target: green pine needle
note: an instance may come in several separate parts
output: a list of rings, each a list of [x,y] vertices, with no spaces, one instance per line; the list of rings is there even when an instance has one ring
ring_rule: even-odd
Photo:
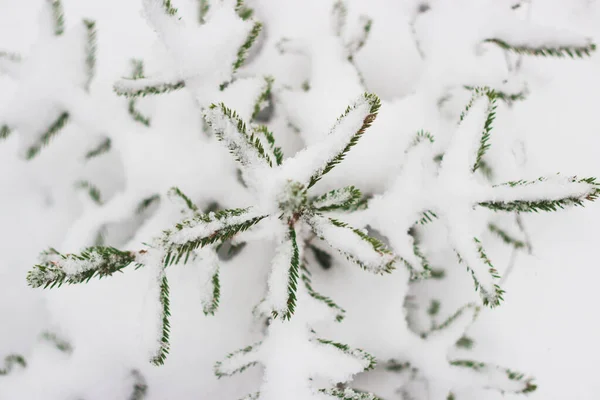
[[[144,78],[139,79],[123,79],[113,85],[113,89],[117,95],[128,97],[144,97],[148,95],[153,95],[165,93],[181,89],[185,87],[185,81],[164,82],[156,84],[154,83],[149,83],[146,85],[137,87],[135,86],[132,87],[126,82],[131,81],[138,81]]]
[[[123,251],[110,247],[88,247],[78,254],[61,254],[52,248],[42,253],[42,259],[40,264],[34,266],[34,268],[27,273],[27,281],[30,286],[36,288],[40,287],[47,288],[60,287],[63,283],[72,284],[86,283],[94,277],[101,278],[112,275],[117,272],[121,272],[124,268],[135,262],[136,258],[136,253],[127,251]],[[77,272],[65,271],[64,266],[65,265],[77,265]]]
[[[180,198],[189,210],[194,212],[198,211],[198,208],[189,197],[182,192],[178,187],[173,187],[168,191],[168,196],[173,197]]]
[[[8,375],[14,368],[14,367],[18,365],[24,368],[28,365],[27,364],[23,356],[16,354],[10,354],[4,358],[4,367],[0,368],[0,376],[4,375]]]
[[[99,145],[86,153],[85,158],[89,160],[90,159],[98,156],[103,154],[107,152],[111,149],[111,140],[110,138],[106,138],[101,142],[100,141]]]
[[[251,361],[241,365],[238,367],[231,370],[225,370],[224,365],[227,361],[235,357],[236,358],[242,355],[246,355],[254,351],[261,345],[261,341],[257,343],[243,348],[229,354],[225,357],[226,361],[225,362],[219,361],[215,364],[214,368],[214,372],[218,379],[227,376],[232,376],[236,374],[244,371],[249,368],[258,364],[258,361]]]
[[[103,203],[100,190],[94,185],[91,182],[82,180],[75,183],[75,187],[79,189],[86,189],[92,201],[98,205],[102,205]]]
[[[6,125],[1,125],[0,128],[0,139],[5,139],[10,135],[11,131],[11,129]]]
[[[155,355],[151,358],[151,363],[158,366],[163,365],[169,352],[170,345],[169,341],[170,335],[170,324],[169,319],[170,315],[169,287],[167,278],[163,271],[160,286],[159,300],[162,306],[161,327],[161,333],[160,344]]]
[[[271,100],[271,95],[272,87],[274,82],[274,78],[270,76],[266,76],[268,77],[264,77],[265,82],[265,86],[261,91],[259,97],[255,100],[253,108],[253,112],[251,118],[253,121],[263,108],[265,108],[265,104],[268,104]]]
[[[89,92],[92,80],[96,72],[96,54],[97,44],[95,22],[90,20],[84,20],[85,28],[86,26],[87,37],[85,49],[86,78],[85,86],[85,90]]]
[[[298,243],[297,243],[296,232],[292,223],[290,223],[286,240],[289,240],[292,250],[290,264],[288,271],[288,281],[287,294],[288,292],[287,306],[286,310],[282,312],[282,318],[285,320],[289,320],[295,311],[297,298],[296,294],[298,281],[300,264]],[[273,312],[273,316],[277,318],[279,312],[275,310]]]
[[[345,354],[354,358],[361,361],[365,365],[363,371],[368,371],[374,369],[376,365],[376,361],[375,357],[365,351],[361,349],[350,348],[349,346],[344,344],[324,339],[317,338],[313,340],[321,345],[331,346]]]
[[[349,211],[361,200],[362,196],[360,190],[353,186],[348,186],[342,188],[333,190],[311,200],[311,207],[318,211],[325,212],[323,211],[342,210]]]
[[[255,22],[244,43],[239,48],[237,53],[237,57],[233,64],[232,73],[235,73],[245,62],[249,51],[255,42],[262,29],[262,24],[259,22]]]
[[[330,308],[336,312],[335,318],[336,322],[341,322],[345,317],[345,310],[338,305],[332,300],[328,297],[320,294],[313,289],[310,271],[306,268],[305,264],[301,266],[302,272],[301,279],[303,281],[309,295],[313,298],[323,303]]]
[[[533,383],[533,378],[526,378],[524,374],[513,371],[509,369],[491,365],[481,362],[470,360],[454,360],[450,362],[452,366],[471,369],[476,372],[485,373],[490,373],[492,369],[504,374],[508,380],[521,383],[523,387],[519,390],[515,390],[514,393],[522,393],[520,394],[530,393],[536,390],[538,386]]]
[[[340,116],[332,129],[332,133],[337,128],[348,115],[362,105],[363,101],[369,105],[369,112],[364,118],[363,123],[356,133],[354,133],[342,151],[327,161],[323,167],[318,169],[311,177],[308,185],[308,189],[315,184],[327,173],[344,160],[345,156],[358,142],[367,129],[369,128],[376,118],[381,105],[381,101],[375,94],[369,93],[364,93],[357,102],[352,105],[348,106],[344,113]]]
[[[47,0],[51,6],[53,27],[55,36],[59,36],[63,34],[65,29],[64,11],[61,0]]]
[[[596,49],[596,44],[590,42],[588,45],[579,47],[568,47],[564,46],[554,47],[531,47],[526,45],[514,46],[503,40],[495,38],[490,38],[483,41],[495,44],[505,50],[520,54],[534,56],[549,56],[563,58],[561,57],[582,58],[586,56],[590,56]]]
[[[50,342],[55,348],[64,353],[68,354],[72,353],[73,349],[72,345],[66,340],[60,337],[54,333],[49,331],[45,331],[39,336],[44,340]]]
[[[247,20],[251,18],[255,11],[251,8],[246,6],[244,0],[237,0],[236,3],[235,10],[239,17],[243,20]]]
[[[212,295],[209,302],[203,304],[203,311],[205,315],[214,315],[217,310],[219,305],[220,295],[220,284],[219,271],[218,267],[217,267],[211,279],[211,283],[213,288]]]
[[[479,205],[495,211],[537,212],[542,211],[549,212],[573,206],[584,206],[584,200],[591,201],[595,201],[598,197],[600,193],[600,185],[596,182],[596,178],[592,177],[579,179],[576,177],[569,177],[567,183],[581,183],[590,185],[590,189],[582,197],[576,197],[570,196],[563,198],[552,200],[548,200],[544,199],[535,201],[523,200],[516,200],[507,202],[493,201],[480,202]],[[534,181],[527,181],[523,180],[515,181],[510,181],[494,187],[502,186],[517,187],[538,184],[547,180],[547,178],[541,177]]]
[[[40,137],[35,144],[31,145],[28,149],[25,156],[29,160],[33,158],[40,152],[43,147],[47,145],[50,141],[67,123],[69,119],[69,113],[63,111],[58,117],[48,128]]]
[[[516,249],[520,249],[526,247],[526,243],[513,237],[508,233],[499,227],[495,224],[489,222],[488,227],[489,231],[501,238],[503,242],[515,248]]]

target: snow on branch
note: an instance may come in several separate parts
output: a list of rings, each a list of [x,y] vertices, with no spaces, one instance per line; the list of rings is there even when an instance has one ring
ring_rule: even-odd
[[[35,288],[40,287],[47,288],[60,287],[63,283],[72,284],[86,283],[91,279],[96,277],[100,279],[111,275],[122,270],[137,260],[136,253],[120,250],[110,247],[90,247],[77,254],[61,254],[52,248],[42,253],[40,263],[27,273],[27,281],[30,286]]]
[[[534,383],[533,378],[527,377],[523,374],[506,368],[470,360],[454,360],[450,362],[452,367],[457,368],[468,369],[476,373],[482,375],[476,380],[484,382],[482,386],[487,389],[493,389],[504,392],[523,394],[531,393],[537,389],[537,385]]]
[[[266,301],[272,310],[272,314],[274,318],[280,316],[285,320],[289,320],[294,313],[296,306],[297,298],[296,294],[298,286],[298,281],[300,265],[300,260],[299,249],[296,236],[296,231],[291,223],[288,228],[288,233],[278,245],[273,258],[271,270],[268,283],[269,291]]]
[[[161,239],[166,250],[166,254],[164,260],[164,265],[178,264],[185,255],[184,264],[192,251],[198,248],[230,239],[238,233],[248,230],[267,216],[257,214],[247,209],[230,209],[206,214],[197,213],[192,217],[187,219],[177,224],[173,230],[165,232],[162,239]]]
[[[550,178],[542,177],[534,181],[527,181],[523,180],[507,182],[493,187],[490,201],[479,202],[479,205],[496,211],[536,212],[543,211],[553,211],[573,206],[583,206],[585,201],[595,201],[600,193],[599,185],[593,177],[580,179],[576,177],[565,177],[558,175]]]
[[[312,200],[312,204],[315,209],[322,212],[336,210],[348,210],[361,200],[362,196],[360,190],[353,186],[348,186],[343,188],[330,191]]]
[[[348,259],[367,271],[378,274],[389,273],[394,269],[395,256],[383,243],[361,231],[333,218],[329,218],[316,213],[305,218],[307,223],[319,237],[343,255]]]
[[[157,78],[138,78],[134,79],[121,79],[114,84],[114,90],[116,94],[127,97],[135,97],[166,93],[183,88],[185,85],[184,81],[176,79],[168,80]]]
[[[164,272],[164,269],[160,268],[159,271],[159,280],[160,284],[159,289],[159,300],[161,307],[161,315],[159,324],[160,334],[160,338],[158,347],[154,355],[151,359],[151,363],[155,365],[163,365],[169,352],[170,346],[169,340],[170,334],[170,324],[169,319],[170,315],[169,287],[167,278]]]
[[[267,164],[270,167],[281,162],[279,157],[275,156],[276,160],[272,160],[272,156],[266,150],[261,139],[263,135],[268,141],[270,146],[274,146],[274,140],[272,136],[266,128],[254,129],[249,133],[246,123],[242,119],[236,112],[228,108],[222,103],[218,104],[212,104],[204,114],[206,122],[212,127],[213,131],[218,138],[225,143],[229,150],[243,166]]]

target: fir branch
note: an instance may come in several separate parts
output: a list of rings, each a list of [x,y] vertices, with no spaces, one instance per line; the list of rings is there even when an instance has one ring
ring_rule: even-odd
[[[146,398],[148,390],[148,386],[145,378],[139,371],[135,369],[131,371],[132,378],[133,376],[134,383],[131,394],[129,395],[128,400],[143,400]]]
[[[86,153],[85,158],[89,160],[90,159],[98,156],[103,154],[107,152],[111,149],[111,139],[109,138],[105,138],[98,146],[91,150]]]
[[[239,48],[237,53],[237,57],[233,64],[232,73],[234,75],[237,71],[245,62],[249,51],[255,42],[262,29],[262,24],[259,22],[254,22],[253,26],[246,39],[244,43]]]
[[[526,246],[525,242],[514,238],[508,233],[493,223],[489,223],[488,226],[489,231],[501,238],[503,242],[515,248],[516,249],[520,249]]]
[[[381,241],[366,234],[360,230],[356,229],[341,221],[331,218],[324,217],[319,214],[315,214],[306,218],[305,220],[313,230],[318,237],[323,240],[345,257],[367,271],[378,274],[391,273],[395,267],[395,258],[393,254]],[[366,261],[362,257],[352,253],[348,248],[339,248],[338,243],[332,244],[334,238],[324,235],[323,228],[323,224],[329,224],[335,227],[345,229],[357,236],[357,238],[367,244],[374,253],[375,259]]]
[[[206,22],[205,18],[208,13],[210,6],[209,0],[197,0],[198,2],[198,20],[201,25],[206,23]]]
[[[65,29],[64,12],[63,6],[61,0],[45,0],[50,3],[52,16],[51,14],[53,27],[54,35],[59,36],[63,34]]]
[[[167,195],[172,198],[178,198],[183,201],[183,202],[190,211],[197,212],[198,208],[189,197],[182,192],[178,187],[172,187],[169,191]]]
[[[79,189],[86,189],[92,201],[98,205],[102,205],[103,203],[101,196],[100,190],[94,185],[90,182],[88,181],[80,180],[75,183],[75,187]]]
[[[144,97],[148,95],[152,95],[166,93],[186,87],[184,80],[158,81],[154,79],[146,78],[133,79],[125,78],[118,81],[113,85],[113,89],[117,95],[128,97]]]
[[[472,349],[472,348],[474,344],[474,340],[472,338],[463,335],[456,343],[455,346],[461,348],[467,349],[468,350]]]
[[[360,17],[362,24],[361,34],[357,40],[348,43],[347,47],[349,55],[348,54],[348,59],[350,62],[354,62],[354,55],[363,48],[367,41],[371,31],[373,23],[372,19],[366,16],[362,16]],[[361,81],[365,81],[364,80],[361,75]],[[356,70],[359,74],[360,76],[360,71]]]
[[[337,37],[341,36],[346,25],[347,21],[347,17],[348,11],[347,6],[344,0],[337,0],[333,5],[331,13],[332,15],[333,24],[334,32]]]
[[[460,122],[462,122],[477,99],[478,99],[484,96],[488,99],[488,106],[486,112],[486,118],[480,140],[480,145],[477,151],[476,160],[471,170],[475,172],[481,165],[483,157],[490,146],[488,142],[490,138],[490,133],[492,129],[492,124],[495,118],[497,105],[496,102],[497,95],[493,90],[487,87],[475,87],[470,89],[473,92],[472,97],[461,114],[460,117]]]
[[[89,20],[83,20],[86,29],[87,35],[85,49],[86,78],[86,81],[84,86],[85,90],[89,92],[92,80],[96,72],[96,53],[97,45],[96,32],[95,21]]]
[[[267,154],[269,160],[274,160],[276,165],[281,165],[283,161],[283,150],[279,147],[275,146],[275,140],[273,134],[269,131],[267,126],[264,125],[260,125],[252,128],[251,141],[254,136],[255,139],[260,141]],[[266,143],[264,142],[266,139]]]
[[[537,389],[537,385],[533,383],[533,378],[526,378],[525,374],[501,367],[471,360],[454,360],[449,363],[454,367],[467,368],[479,373],[489,374],[493,371],[496,371],[502,374],[505,379],[510,383],[519,383],[519,389],[508,390],[500,384],[492,381],[486,388],[491,389],[496,389],[502,392],[511,391],[509,392],[524,394],[533,392]]]
[[[206,315],[214,315],[219,306],[220,294],[220,285],[219,270],[218,266],[217,266],[213,275],[211,279],[212,289],[211,297],[206,301],[202,301],[203,309],[203,313]]]
[[[16,365],[18,365],[24,368],[28,365],[27,364],[23,356],[16,354],[10,354],[4,358],[4,367],[0,369],[0,376],[10,374]]]
[[[511,211],[523,212],[556,211],[567,207],[584,205],[584,200],[591,201],[595,201],[598,197],[600,193],[599,185],[594,177],[578,179],[577,177],[567,177],[563,183],[570,184],[584,184],[589,186],[588,190],[577,195],[573,194],[553,199],[527,200],[497,201],[490,201],[480,202],[479,205],[496,211]],[[553,183],[547,178],[541,177],[534,181],[527,181],[523,180],[515,181],[510,181],[499,185],[495,185],[494,188],[514,188],[516,194],[519,188],[535,185],[543,185],[544,182]]]
[[[498,306],[503,299],[504,290],[501,289],[499,285],[493,283],[493,293],[490,293],[489,291],[482,287],[479,280],[476,275],[475,271],[467,264],[467,270],[471,273],[474,283],[476,291],[480,291],[481,297],[484,305],[492,307]],[[492,265],[483,248],[480,241],[477,238],[473,238],[477,248],[481,261],[488,267],[488,271],[492,278],[496,279],[500,279],[498,272]],[[463,262],[461,256],[457,252],[459,262]]]
[[[236,112],[228,108],[223,103],[211,105],[205,115],[205,119],[209,126],[211,126],[217,138],[225,143],[232,155],[244,166],[249,165],[258,160],[265,162],[268,166],[273,167],[273,161],[264,147],[261,137],[264,137],[271,146],[274,146],[274,138],[266,128],[259,128],[255,129],[249,134],[246,124]],[[272,148],[276,158],[275,162],[278,162],[279,158],[275,152],[276,148]],[[281,154],[280,149],[277,153]]]
[[[374,94],[368,93],[364,93],[353,105],[349,106],[346,110],[338,119],[336,123],[329,133],[331,135],[335,135],[338,128],[350,114],[358,111],[362,111],[361,108],[366,105],[368,106],[368,114],[364,117],[363,122],[359,129],[354,133],[341,151],[326,162],[324,166],[318,169],[314,172],[309,181],[308,188],[312,187],[315,184],[327,173],[344,160],[345,156],[353,146],[355,146],[365,132],[371,125],[376,118],[381,104],[380,99]]]
[[[248,212],[248,209],[230,209],[207,214],[196,213],[191,217],[177,224],[174,231],[166,231],[163,236],[162,241],[166,251],[165,256],[163,261],[165,266],[179,263],[184,256],[188,258],[191,252],[198,248],[211,244],[228,240],[240,232],[246,231],[266,217],[266,215],[258,215]]]
[[[161,270],[160,279],[160,287],[159,300],[162,308],[161,317],[161,337],[159,346],[155,354],[151,359],[151,363],[158,366],[163,365],[169,352],[170,345],[169,341],[170,333],[170,324],[169,319],[170,315],[169,287],[167,278],[163,270]]]
[[[363,366],[363,371],[368,371],[374,369],[376,365],[376,361],[375,357],[365,351],[361,349],[357,349],[351,348],[347,345],[340,343],[324,339],[317,338],[312,340],[323,345],[331,346],[345,354],[361,362]]]
[[[162,0],[162,5],[164,10],[167,15],[172,16],[176,16],[178,10],[172,6],[171,1],[172,0]]]
[[[429,210],[426,210],[422,212],[422,216],[420,220],[419,218],[419,224],[424,225],[428,223],[433,221],[433,220],[438,218],[438,217],[433,211]]]
[[[45,331],[40,335],[41,339],[45,340],[49,342],[60,351],[68,354],[72,353],[73,349],[72,345],[66,340],[60,337],[56,334],[49,331]]]
[[[476,319],[479,312],[480,312],[480,308],[473,303],[469,303],[458,309],[455,313],[448,317],[445,321],[440,324],[436,324],[428,331],[421,334],[422,338],[426,338],[433,333],[436,332],[442,331],[448,328],[465,313],[465,311],[472,309],[474,310],[473,319],[474,321]],[[438,306],[436,313],[439,311],[439,301]],[[433,315],[429,311],[428,309],[428,314]]]
[[[30,146],[27,150],[25,157],[29,160],[35,157],[39,153],[42,148],[47,145],[50,141],[67,123],[69,119],[69,113],[63,111],[58,117],[38,139],[36,143]]]
[[[338,388],[320,389],[319,391],[324,394],[333,397],[343,400],[383,400],[371,393],[359,392],[348,387],[347,387],[343,389]]]
[[[273,260],[273,265],[271,274],[276,277],[280,276],[280,272],[286,271],[287,288],[286,295],[285,304],[274,304],[272,312],[273,319],[281,315],[284,320],[289,320],[295,311],[297,299],[296,295],[297,291],[298,280],[300,264],[299,251],[294,223],[290,220],[288,223],[288,232],[285,238],[278,246],[277,251],[285,255],[285,259],[276,256]],[[286,260],[288,252],[290,256],[290,260]],[[278,265],[283,262],[287,263],[283,265]],[[270,281],[268,285],[272,288]]]
[[[534,56],[549,56],[563,58],[561,57],[582,58],[585,56],[590,56],[596,49],[596,44],[591,42],[584,46],[573,46],[575,47],[563,46],[549,47],[545,46],[535,47],[524,44],[522,45],[513,45],[501,39],[495,38],[485,39],[484,42],[492,43],[507,51],[511,51],[518,54]]]
[[[235,10],[239,17],[243,20],[247,20],[251,18],[255,11],[251,8],[246,6],[244,0],[236,0],[236,3]]]
[[[136,214],[141,214],[145,212],[148,208],[157,202],[160,201],[160,196],[159,194],[155,194],[153,195],[148,197],[140,201],[140,202],[136,208]]]
[[[272,87],[274,82],[274,78],[270,76],[264,77],[265,85],[261,91],[257,99],[255,100],[251,117],[253,121],[257,116],[268,104],[271,100],[271,95]]]
[[[226,356],[224,361],[220,361],[216,362],[213,370],[218,379],[226,376],[232,376],[258,364],[258,361],[250,356],[255,356],[257,351],[261,344],[261,341],[252,345],[248,346],[231,353]]]
[[[302,282],[303,281],[309,295],[313,298],[323,303],[328,307],[332,309],[336,314],[335,318],[336,322],[341,322],[345,317],[345,310],[338,305],[332,300],[328,297],[321,294],[315,291],[312,286],[311,274],[304,264],[301,267],[302,272],[301,275]]]
[[[355,204],[361,200],[362,196],[360,190],[353,186],[349,186],[342,188],[333,190],[311,200],[311,207],[318,211],[346,210],[347,211],[351,209]]]
[[[8,125],[1,125],[0,128],[0,139],[6,139],[11,133],[12,132]]]
[[[136,105],[136,98],[130,98],[128,104],[128,111],[132,118],[136,121],[146,126],[150,126],[150,119],[137,110]],[[132,67],[132,74],[131,79],[135,80],[144,78],[144,66],[142,60],[131,59]]]
[[[63,283],[72,284],[86,283],[94,277],[100,279],[120,271],[136,261],[136,253],[120,250],[110,247],[88,247],[79,254],[61,254],[52,248],[42,254],[42,262],[27,273],[27,281],[30,286],[36,288],[40,287],[47,288],[60,287]]]

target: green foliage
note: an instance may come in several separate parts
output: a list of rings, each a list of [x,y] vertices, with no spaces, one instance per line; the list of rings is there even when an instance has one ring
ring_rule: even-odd
[[[26,155],[26,159],[30,160],[36,156],[44,146],[46,146],[53,137],[65,126],[69,119],[69,113],[63,111],[58,117],[48,128],[40,137],[35,144],[31,145],[27,150]]]
[[[242,166],[247,166],[250,162],[250,156],[246,153],[251,151],[255,157],[264,161],[268,166],[273,167],[274,161],[278,166],[282,159],[282,154],[280,149],[274,147],[274,139],[272,135],[266,127],[259,127],[254,129],[249,134],[246,124],[236,112],[228,108],[222,103],[218,104],[212,104],[209,108],[220,118],[226,119],[228,123],[235,128],[237,136],[231,135],[228,131],[228,127],[215,123],[212,118],[206,118],[207,123],[211,126],[218,139],[224,142],[231,153]],[[267,143],[272,146],[272,151],[271,156],[264,146],[262,138],[266,139]],[[272,160],[273,155],[275,159]]]
[[[362,196],[360,190],[353,186],[349,186],[333,190],[311,200],[312,206],[316,210],[322,212],[336,210],[349,210],[361,200]]]
[[[267,216],[256,216],[252,215],[241,219],[236,218],[248,213],[248,209],[230,209],[208,214],[197,213],[193,216],[177,224],[174,231],[166,231],[161,240],[166,247],[166,254],[164,260],[164,265],[166,266],[179,263],[184,256],[186,261],[192,251],[198,248],[211,244],[228,240],[240,232],[246,231]],[[180,243],[176,243],[171,241],[173,233],[184,229],[196,227],[200,225],[206,225],[220,221],[219,227],[210,231],[205,235],[200,235]],[[230,222],[233,217],[235,222]]]
[[[455,313],[448,317],[445,321],[440,324],[434,324],[431,329],[427,332],[421,335],[424,339],[434,332],[442,331],[448,328],[459,318],[468,310],[474,310],[473,320],[475,319],[480,310],[475,304],[470,303],[458,309]],[[429,315],[434,316],[439,312],[439,308],[440,304],[438,300],[433,300],[431,305],[428,311]],[[431,314],[432,308],[435,313]],[[434,306],[434,302],[438,303]]]
[[[90,182],[81,180],[83,181],[80,181],[76,182],[75,187],[81,189],[86,189],[92,201],[98,205],[102,205],[103,203],[101,196],[100,190],[94,185]]]
[[[65,29],[64,11],[61,0],[46,0],[51,6],[53,28],[55,36],[59,36],[63,34]]]
[[[180,189],[176,187],[173,187],[169,190],[168,195],[170,196],[177,197],[181,199],[187,207],[189,210],[194,212],[198,211],[198,208],[187,195],[184,194]]]
[[[236,368],[226,370],[224,364],[228,361],[235,358],[239,357],[240,355],[245,356],[254,351],[259,347],[261,343],[259,342],[257,343],[243,348],[231,353],[226,356],[225,362],[219,361],[215,363],[214,370],[215,375],[219,378],[227,376],[231,376],[244,371],[249,368],[258,364],[258,361],[251,361],[240,365]]]
[[[482,362],[478,362],[471,360],[454,360],[449,363],[455,367],[467,368],[474,371],[483,373],[493,371],[491,370],[496,370],[504,374],[509,381],[518,382],[522,384],[522,388],[514,393],[522,393],[520,394],[531,393],[537,389],[537,385],[533,383],[533,378],[526,378],[524,374],[510,370],[509,369],[496,366],[492,366]]]
[[[353,228],[347,224],[338,220],[332,218],[328,218],[331,224],[337,227],[348,229],[370,245],[376,253],[383,255],[392,255],[392,252],[379,240],[370,236],[357,229]],[[342,251],[338,249],[338,251],[348,259],[367,271],[380,274],[387,273],[391,273],[395,267],[395,262],[393,259],[383,264],[378,266],[374,269],[352,254]],[[326,239],[321,237],[321,239],[326,240]]]
[[[253,15],[254,11],[252,8],[246,6],[244,0],[236,0],[236,3],[235,10],[238,15],[242,20],[246,20],[250,19]]]
[[[288,294],[287,303],[287,309],[282,314],[282,318],[289,321],[295,310],[297,298],[296,296],[300,265],[299,250],[297,242],[296,233],[293,223],[289,223],[288,235],[286,238],[286,243],[288,240],[292,250],[290,264],[288,271],[288,285],[287,290]],[[275,319],[278,315],[278,311],[274,310],[272,314]]]
[[[254,103],[253,112],[250,119],[255,119],[260,112],[264,108],[264,104],[268,103],[271,99],[271,95],[272,87],[274,82],[274,78],[270,76],[266,76],[268,77],[264,77],[265,82],[265,86],[261,92],[259,96]]]
[[[253,26],[244,43],[239,48],[237,53],[237,57],[233,64],[232,72],[235,73],[245,62],[249,51],[258,37],[262,29],[262,24],[259,22],[254,22]]]
[[[72,353],[73,349],[72,345],[68,341],[54,333],[49,331],[45,331],[39,336],[44,340],[49,342],[57,349],[62,352],[67,354]]]
[[[516,249],[520,249],[526,247],[526,243],[520,240],[513,237],[508,233],[495,224],[491,223],[488,225],[488,229],[502,239],[504,243],[514,247]]]
[[[340,322],[344,319],[345,315],[345,310],[339,306],[332,300],[328,297],[320,294],[313,289],[312,284],[310,271],[307,269],[305,265],[301,266],[302,271],[301,278],[306,288],[309,295],[315,299],[323,303],[330,308],[336,312],[335,321]]]
[[[172,6],[171,1],[172,0],[162,0],[162,3],[165,13],[170,16],[176,16],[177,12],[177,9]]]
[[[156,354],[152,357],[151,362],[155,365],[163,365],[169,352],[170,345],[169,341],[170,335],[170,324],[169,319],[170,315],[169,288],[167,277],[161,272],[159,300],[162,308],[161,329],[161,333],[160,344]]]
[[[8,375],[14,368],[17,364],[23,368],[25,368],[27,364],[23,356],[16,354],[10,354],[4,358],[4,367],[0,368],[0,376],[4,375]]]
[[[474,283],[476,291],[480,291],[483,302],[484,305],[492,307],[498,306],[503,299],[504,290],[503,290],[496,284],[494,284],[494,292],[490,293],[482,287],[473,270],[467,264],[467,270],[471,273]],[[488,271],[491,276],[496,279],[500,279],[498,272],[492,265],[483,248],[480,241],[476,238],[474,238],[480,258],[488,267]],[[459,254],[459,262],[463,261]]]
[[[136,253],[120,250],[110,247],[88,247],[79,254],[61,254],[52,248],[42,253],[41,262],[28,272],[27,281],[30,286],[35,288],[40,287],[47,288],[60,287],[63,283],[72,284],[86,283],[94,277],[101,278],[113,275],[136,261]]]
[[[590,186],[588,191],[579,197],[569,196],[562,198],[552,200],[542,199],[533,201],[527,200],[515,200],[506,202],[498,201],[492,201],[480,202],[479,205],[496,211],[512,211],[523,212],[556,211],[571,206],[583,206],[583,200],[592,201],[597,199],[600,192],[599,185],[593,177],[579,179],[576,177],[571,177],[567,179],[567,183],[586,184]],[[513,188],[538,184],[547,180],[547,178],[541,177],[534,181],[527,181],[523,180],[515,181],[510,181],[494,187],[505,186]]]
[[[110,138],[106,138],[101,142],[100,141],[99,145],[86,153],[85,158],[89,160],[90,159],[98,156],[103,154],[107,152],[111,149],[112,143],[111,145],[111,140]]]
[[[411,145],[411,146],[415,146],[420,143],[425,142],[434,143],[435,139],[433,135],[430,132],[422,130],[418,130],[416,134]]]
[[[495,118],[497,105],[496,104],[497,94],[491,89],[487,87],[475,87],[469,89],[473,92],[471,100],[467,104],[460,116],[460,122],[462,122],[468,113],[470,109],[476,100],[484,96],[487,97],[488,103],[486,114],[486,118],[481,138],[480,139],[480,145],[478,149],[475,163],[471,171],[475,172],[481,165],[483,157],[490,146],[489,143],[490,133],[492,129],[492,124]]]
[[[324,339],[315,339],[315,341],[321,344],[333,347],[345,354],[361,361],[365,364],[364,371],[368,371],[374,369],[376,365],[376,361],[375,357],[361,349],[357,349],[351,348],[347,345],[340,343]]]
[[[219,270],[217,267],[211,279],[212,288],[212,294],[210,300],[206,303],[203,304],[203,311],[205,315],[214,315],[214,314],[218,308],[219,304],[220,296],[220,285]]]
[[[0,128],[0,139],[5,139],[10,135],[11,131],[11,129],[6,125],[1,125]]]
[[[96,39],[96,34],[95,21],[88,20],[84,20],[85,28],[86,26],[87,37],[85,49],[86,78],[85,87],[84,85],[86,91],[89,91],[91,83],[96,71],[96,46],[97,48]]]
[[[585,46],[573,47],[560,46],[556,47],[534,47],[526,45],[513,45],[503,40],[495,38],[491,38],[484,41],[494,44],[505,50],[520,54],[534,56],[549,56],[563,58],[561,57],[582,58],[585,56],[590,56],[596,49],[596,45],[591,42]]]
[[[155,82],[149,79],[141,78],[140,79],[130,80],[126,79],[113,85],[113,89],[117,95],[128,97],[144,97],[148,95],[152,95],[166,93],[185,87],[185,82],[181,80],[172,82]],[[144,81],[147,83],[130,86],[132,81]],[[124,84],[128,81],[131,81],[127,84]]]
[[[330,134],[334,133],[336,129],[344,120],[349,114],[357,109],[365,103],[369,105],[369,112],[365,117],[362,124],[358,130],[350,139],[342,151],[327,161],[323,167],[318,169],[311,177],[307,188],[309,188],[316,184],[320,179],[337,165],[343,161],[345,156],[353,146],[355,146],[365,132],[371,125],[376,118],[376,117],[381,105],[380,99],[375,95],[371,93],[364,93],[359,100],[347,108],[345,112],[340,116],[331,131]]]
[[[136,105],[136,100],[138,100],[134,97],[129,99],[128,104],[128,111],[132,118],[136,121],[146,126],[150,126],[150,119],[137,110]],[[131,79],[144,79],[144,66],[142,60],[133,59],[131,60],[132,66],[132,74]]]
[[[157,202],[160,201],[160,196],[159,194],[155,194],[141,200],[136,208],[136,214],[141,214],[144,212],[151,206]]]
[[[206,19],[205,19],[210,7],[209,0],[198,0],[198,15],[199,23],[202,24],[206,23]]]
[[[343,389],[337,388],[322,389],[319,391],[329,396],[344,400],[383,400],[371,393],[360,392],[347,387]]]

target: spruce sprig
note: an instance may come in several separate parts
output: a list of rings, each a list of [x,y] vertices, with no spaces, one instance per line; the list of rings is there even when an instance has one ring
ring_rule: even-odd
[[[591,42],[583,46],[575,46],[571,47],[567,46],[562,46],[550,47],[544,46],[536,47],[525,45],[513,45],[501,39],[495,38],[485,39],[484,42],[492,43],[505,50],[520,54],[534,56],[541,56],[545,57],[547,56],[563,58],[563,57],[578,58],[582,58],[586,56],[590,56],[596,49],[596,44]]]
[[[69,112],[62,112],[58,117],[39,138],[37,138],[35,143],[30,146],[27,150],[25,157],[29,160],[33,158],[40,152],[43,147],[47,145],[53,137],[63,129],[69,120]]]

